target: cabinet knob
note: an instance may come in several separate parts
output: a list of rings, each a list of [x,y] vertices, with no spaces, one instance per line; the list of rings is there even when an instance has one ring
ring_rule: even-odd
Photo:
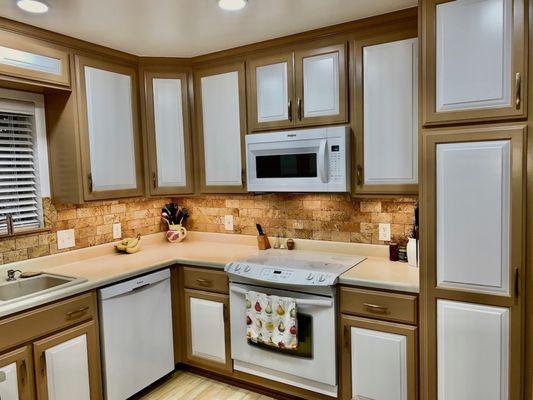
[[[297,100],[297,108],[298,118],[300,122],[302,119],[302,101],[299,97]]]
[[[89,173],[88,176],[88,188],[90,193],[94,192],[93,191],[93,184],[92,173]]]
[[[291,123],[293,118],[292,113],[292,100],[289,99],[288,102],[288,119]]]
[[[157,176],[156,172],[152,172],[152,180],[153,188],[155,189],[157,186]]]
[[[362,177],[363,173],[363,169],[361,165],[357,165],[356,170],[356,183],[359,187],[360,186],[363,184],[363,179]]]

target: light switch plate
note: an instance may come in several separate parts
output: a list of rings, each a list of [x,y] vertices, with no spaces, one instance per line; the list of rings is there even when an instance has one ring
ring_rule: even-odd
[[[74,229],[69,229],[67,230],[61,230],[57,231],[57,248],[60,249],[64,249],[72,247],[76,246],[75,245],[75,234]]]
[[[113,229],[113,239],[119,239],[122,237],[121,228],[121,223],[114,223],[112,227]]]
[[[390,241],[391,239],[391,228],[390,224],[386,223],[380,223],[379,226],[379,240],[382,241]]]
[[[224,223],[225,229],[225,230],[229,231],[233,231],[233,215],[225,215]]]

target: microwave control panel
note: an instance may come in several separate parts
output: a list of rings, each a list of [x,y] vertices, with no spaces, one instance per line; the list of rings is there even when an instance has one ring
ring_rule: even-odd
[[[342,155],[343,153],[340,144],[329,144],[328,142],[328,146],[329,174],[328,178],[329,182],[340,182],[344,179],[345,169],[344,157]]]

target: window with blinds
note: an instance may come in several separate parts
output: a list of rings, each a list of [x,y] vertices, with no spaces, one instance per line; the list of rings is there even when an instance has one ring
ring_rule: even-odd
[[[40,196],[36,142],[34,131],[34,116],[25,113],[5,112],[0,109],[0,233],[7,233],[7,227],[5,219],[8,214],[12,216],[15,230],[23,228],[37,228],[42,226],[43,219],[42,214],[42,200]]]

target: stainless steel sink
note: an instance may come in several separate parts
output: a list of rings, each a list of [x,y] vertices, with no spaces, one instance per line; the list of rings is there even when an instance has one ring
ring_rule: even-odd
[[[0,305],[13,301],[28,298],[64,288],[82,283],[86,281],[85,279],[45,273],[44,274],[29,278],[19,279],[15,281],[0,284]]]

